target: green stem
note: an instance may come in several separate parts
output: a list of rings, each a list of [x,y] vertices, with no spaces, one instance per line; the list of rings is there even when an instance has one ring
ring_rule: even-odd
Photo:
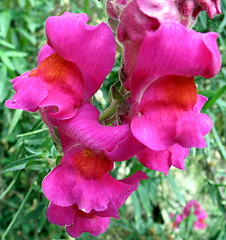
[[[40,133],[45,132],[49,130],[48,128],[45,128],[37,130],[22,134],[17,135],[18,138],[26,136],[34,135]]]
[[[111,104],[113,105],[111,105],[100,115],[99,120],[101,122],[112,117],[113,117],[113,116],[115,113],[117,109],[119,102],[120,101],[115,101]]]
[[[6,189],[0,196],[0,200],[2,200],[5,196],[11,189],[13,185],[14,185],[18,178],[20,174],[20,170],[16,175],[15,177]]]
[[[5,238],[11,229],[13,225],[17,219],[23,208],[26,202],[32,191],[32,188],[30,188],[21,204],[18,210],[14,216],[14,217],[8,226],[2,237],[2,240],[6,240],[6,238]]]
[[[89,4],[89,0],[84,0],[84,12],[88,14]]]

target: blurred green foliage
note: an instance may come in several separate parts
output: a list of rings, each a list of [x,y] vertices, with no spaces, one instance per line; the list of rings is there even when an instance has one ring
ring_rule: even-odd
[[[7,109],[4,105],[4,101],[10,98],[13,92],[10,80],[36,66],[36,59],[39,48],[45,43],[44,22],[49,15],[61,15],[64,11],[81,12],[86,12],[90,17],[92,25],[107,19],[104,8],[104,4],[96,0],[57,0],[1,0],[0,5],[0,139],[0,233],[1,239],[12,240],[63,240],[70,239],[65,233],[64,228],[47,223],[45,212],[48,202],[41,191],[41,182],[44,177],[58,162],[59,154],[52,143],[47,129],[43,124],[38,114],[29,113],[18,110]],[[168,176],[144,168],[135,158],[122,164],[117,164],[112,174],[124,178],[129,173],[141,169],[148,174],[150,180],[142,181],[138,190],[120,210],[121,220],[112,219],[110,227],[107,232],[96,238],[100,240],[180,240],[184,239],[199,240],[226,240],[226,201],[225,197],[226,175],[225,168],[226,152],[225,148],[226,136],[226,80],[226,0],[222,4],[222,14],[211,20],[202,12],[194,29],[201,32],[214,31],[219,33],[218,41],[223,63],[221,72],[214,78],[209,80],[201,78],[196,79],[199,92],[209,98],[203,110],[210,115],[215,123],[213,129],[206,139],[208,145],[206,149],[192,149],[190,155],[186,161],[186,171],[172,169]],[[208,228],[194,233],[189,224],[183,223],[177,231],[173,230],[170,214],[180,212],[186,201],[192,199],[197,199],[208,213]],[[106,98],[110,84],[117,81],[117,72],[120,63],[119,60],[102,88],[102,93]],[[107,101],[94,99],[100,109],[106,107]],[[82,234],[81,240],[97,239],[87,234]]]

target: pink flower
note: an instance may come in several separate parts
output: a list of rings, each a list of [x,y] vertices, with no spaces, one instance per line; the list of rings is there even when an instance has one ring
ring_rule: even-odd
[[[220,6],[220,0],[176,0],[176,4],[180,13],[181,17],[181,21],[185,26],[192,27],[196,20],[198,16],[201,11],[206,11],[209,17],[212,18],[217,14],[219,14],[221,13]]]
[[[137,62],[133,72],[126,80],[125,85],[132,93],[131,102],[132,106],[129,118],[131,118],[131,129],[134,136],[142,143],[149,148],[156,151],[164,150],[176,144],[178,144],[185,148],[196,147],[205,147],[205,142],[203,136],[207,134],[211,127],[211,119],[206,115],[199,112],[207,99],[202,96],[198,96],[193,76],[200,75],[206,77],[213,77],[220,70],[220,55],[216,43],[216,39],[217,35],[215,33],[201,34],[187,29],[177,22],[167,21],[160,26],[155,32],[147,33],[141,46],[139,53]],[[193,49],[189,53],[188,49]]]
[[[48,208],[46,214],[48,221],[54,224],[61,226],[66,226],[66,230],[68,234],[72,237],[77,238],[84,232],[89,232],[91,235],[96,236],[106,231],[110,222],[110,217],[101,217],[92,213],[86,213],[78,209],[77,205],[73,205],[68,207],[61,207],[51,203]]]
[[[36,111],[40,108],[52,106],[56,106],[58,110],[50,114],[54,117],[60,119],[67,119],[73,117],[76,113],[77,109],[83,101],[86,101],[98,90],[106,76],[114,65],[115,51],[115,40],[110,28],[104,22],[96,26],[90,26],[86,24],[88,18],[84,13],[75,14],[67,12],[60,16],[56,16],[48,18],[46,24],[46,32],[48,43],[41,48],[38,58],[38,68],[24,74],[12,80],[16,93],[11,100],[6,101],[6,105],[10,108],[17,109],[22,109],[28,111]]]
[[[169,85],[172,84],[172,88],[171,92],[167,92],[167,81],[157,81],[151,85],[144,95],[141,102],[138,114],[132,118],[131,129],[134,136],[142,143],[149,148],[156,151],[164,150],[176,144],[178,144],[185,148],[197,147],[202,148],[206,146],[204,136],[210,131],[212,124],[211,119],[206,115],[200,112],[201,108],[207,99],[203,96],[199,96],[199,100],[196,104],[196,91],[192,92],[189,92],[190,89],[182,89],[179,85],[186,84],[181,78],[174,77],[173,81],[177,79],[181,83],[174,84],[168,80]],[[188,83],[187,87],[189,88],[190,82],[192,88],[192,83],[190,79],[185,79]],[[176,95],[178,90],[183,94],[181,95]],[[155,94],[156,84],[158,89]],[[168,95],[172,94],[173,99]],[[157,93],[159,97],[158,100]]]
[[[65,207],[77,204],[79,209],[87,213],[91,213],[91,210],[99,211],[103,211],[112,206],[117,210],[119,201],[126,196],[128,197],[137,187],[140,179],[145,179],[146,175],[140,171],[127,180],[119,181],[114,179],[109,173],[113,167],[113,162],[108,159],[102,152],[84,148],[78,145],[65,154],[61,161],[61,164],[58,166],[47,175],[43,181],[43,191],[46,197],[54,204],[60,206]]]
[[[189,148],[193,147],[193,146],[202,148],[206,145],[204,137],[210,130],[212,125],[212,120],[205,114],[199,112],[207,99],[199,94],[197,102],[193,107],[192,98],[188,92],[186,96],[186,88],[184,93],[182,89],[178,88],[181,93],[178,103],[174,102],[176,100],[177,96],[174,90],[177,91],[177,86],[173,84],[170,94],[176,98],[172,101],[167,98],[167,93],[163,99],[162,97],[163,102],[158,102],[158,98],[153,89],[147,92],[142,100],[148,100],[140,105],[140,111],[142,115],[137,115],[132,119],[131,128],[133,134],[140,142],[146,146],[146,147],[136,154],[140,162],[150,169],[163,172],[166,174],[171,166],[176,167],[180,169],[184,169],[184,159],[189,155]],[[161,91],[164,97],[164,87],[167,89],[167,81],[162,86]],[[149,100],[145,99],[146,95],[149,99],[153,97],[153,103],[149,102]],[[196,100],[196,93],[194,93],[194,103]],[[161,92],[159,92],[159,100],[161,97]],[[192,83],[188,79],[188,83]],[[156,82],[150,86],[154,86]],[[145,107],[141,110],[143,105]],[[169,101],[167,105],[167,100]]]
[[[131,106],[128,116],[125,116],[124,122],[131,125],[131,130],[134,137],[147,148],[142,148],[136,154],[140,162],[149,168],[167,173],[171,165],[184,170],[184,160],[189,152],[189,148],[194,147],[204,148],[206,145],[204,137],[210,130],[212,125],[211,119],[206,115],[200,112],[207,98],[197,94],[196,87],[194,81],[194,76],[201,76],[210,78],[217,74],[221,65],[220,54],[218,50],[216,40],[218,34],[214,33],[201,34],[186,28],[177,21],[167,20],[169,21],[163,21],[155,31],[148,31],[144,32],[144,38],[139,44],[138,51],[131,51],[130,45],[124,45],[125,49],[124,67],[125,77],[125,86],[132,94],[131,98],[128,100]],[[133,57],[126,55],[126,51],[133,53]],[[136,42],[135,38],[130,42]]]
[[[201,206],[198,201],[194,200],[190,200],[186,205],[183,210],[183,213],[176,216],[174,223],[174,227],[179,227],[179,226],[181,222],[182,221],[187,218],[190,214],[194,214],[196,218],[196,219],[193,226],[194,230],[198,230],[200,229],[207,228],[207,224],[205,222],[206,219],[208,215],[207,215],[206,211],[201,208]],[[193,208],[193,212],[192,210]]]
[[[128,2],[128,3],[121,13],[119,17],[119,23],[117,33],[119,39],[122,43],[124,47],[123,68],[124,74],[129,77],[131,73],[136,65],[137,57],[139,53],[141,44],[146,34],[154,31],[158,29],[162,22],[166,20],[173,20],[177,21],[179,16],[176,7],[173,2],[174,1],[169,0],[163,1],[159,0],[155,1],[145,0],[133,0]]]

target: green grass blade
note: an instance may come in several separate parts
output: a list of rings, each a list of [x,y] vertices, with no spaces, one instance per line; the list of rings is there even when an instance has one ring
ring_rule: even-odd
[[[22,202],[18,210],[14,216],[12,220],[5,231],[2,237],[2,240],[7,240],[6,237],[9,232],[12,228],[17,219],[21,212],[24,206],[30,195],[32,191],[32,188],[30,188]]]
[[[226,151],[224,146],[215,127],[213,125],[212,132],[214,137],[217,144],[219,148],[220,152],[225,160],[226,160]]]
[[[169,173],[168,172],[167,178],[177,198],[182,205],[186,204],[185,203],[185,201],[181,193],[180,192],[179,188],[177,186],[176,182],[174,180],[173,176]]]
[[[0,196],[0,200],[2,200],[5,196],[11,189],[17,180],[20,174],[20,170],[19,172],[17,172],[16,176],[14,178],[7,188],[6,189]]]

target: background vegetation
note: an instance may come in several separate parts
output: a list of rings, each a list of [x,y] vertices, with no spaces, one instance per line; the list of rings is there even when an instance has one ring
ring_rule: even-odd
[[[45,212],[48,202],[41,191],[41,182],[45,175],[55,166],[58,153],[52,143],[47,130],[40,119],[39,115],[6,108],[4,104],[5,100],[10,98],[13,92],[10,80],[26,71],[30,70],[36,66],[36,57],[39,49],[45,42],[44,22],[48,16],[61,14],[65,11],[80,12],[86,12],[90,17],[93,24],[107,19],[104,8],[104,4],[96,0],[54,0],[1,0],[0,5],[0,154],[0,236],[2,240],[63,240],[70,239],[65,233],[64,228],[50,224],[46,219]],[[102,240],[148,240],[169,239],[226,240],[226,201],[225,197],[226,175],[225,169],[226,151],[224,147],[226,140],[226,80],[226,0],[222,0],[222,15],[216,16],[213,20],[209,20],[205,13],[201,14],[195,28],[201,32],[215,31],[220,34],[218,40],[223,61],[222,70],[215,78],[209,80],[201,78],[196,79],[199,91],[210,99],[205,106],[203,111],[210,115],[215,123],[211,132],[206,138],[208,145],[206,149],[192,149],[190,155],[186,160],[186,170],[171,169],[169,176],[144,168],[135,158],[117,166],[113,174],[124,178],[130,173],[140,169],[148,174],[149,180],[143,181],[137,192],[133,194],[125,206],[121,207],[121,220],[112,220],[109,230],[96,238]],[[193,232],[190,220],[181,224],[180,229],[174,231],[169,215],[173,213],[179,213],[188,200],[197,199],[208,213],[208,228],[204,230]],[[108,88],[111,83],[117,80],[118,62],[102,88],[103,96],[107,96]],[[94,98],[100,109],[106,107],[107,103],[106,99]],[[96,239],[85,233],[80,239]]]

